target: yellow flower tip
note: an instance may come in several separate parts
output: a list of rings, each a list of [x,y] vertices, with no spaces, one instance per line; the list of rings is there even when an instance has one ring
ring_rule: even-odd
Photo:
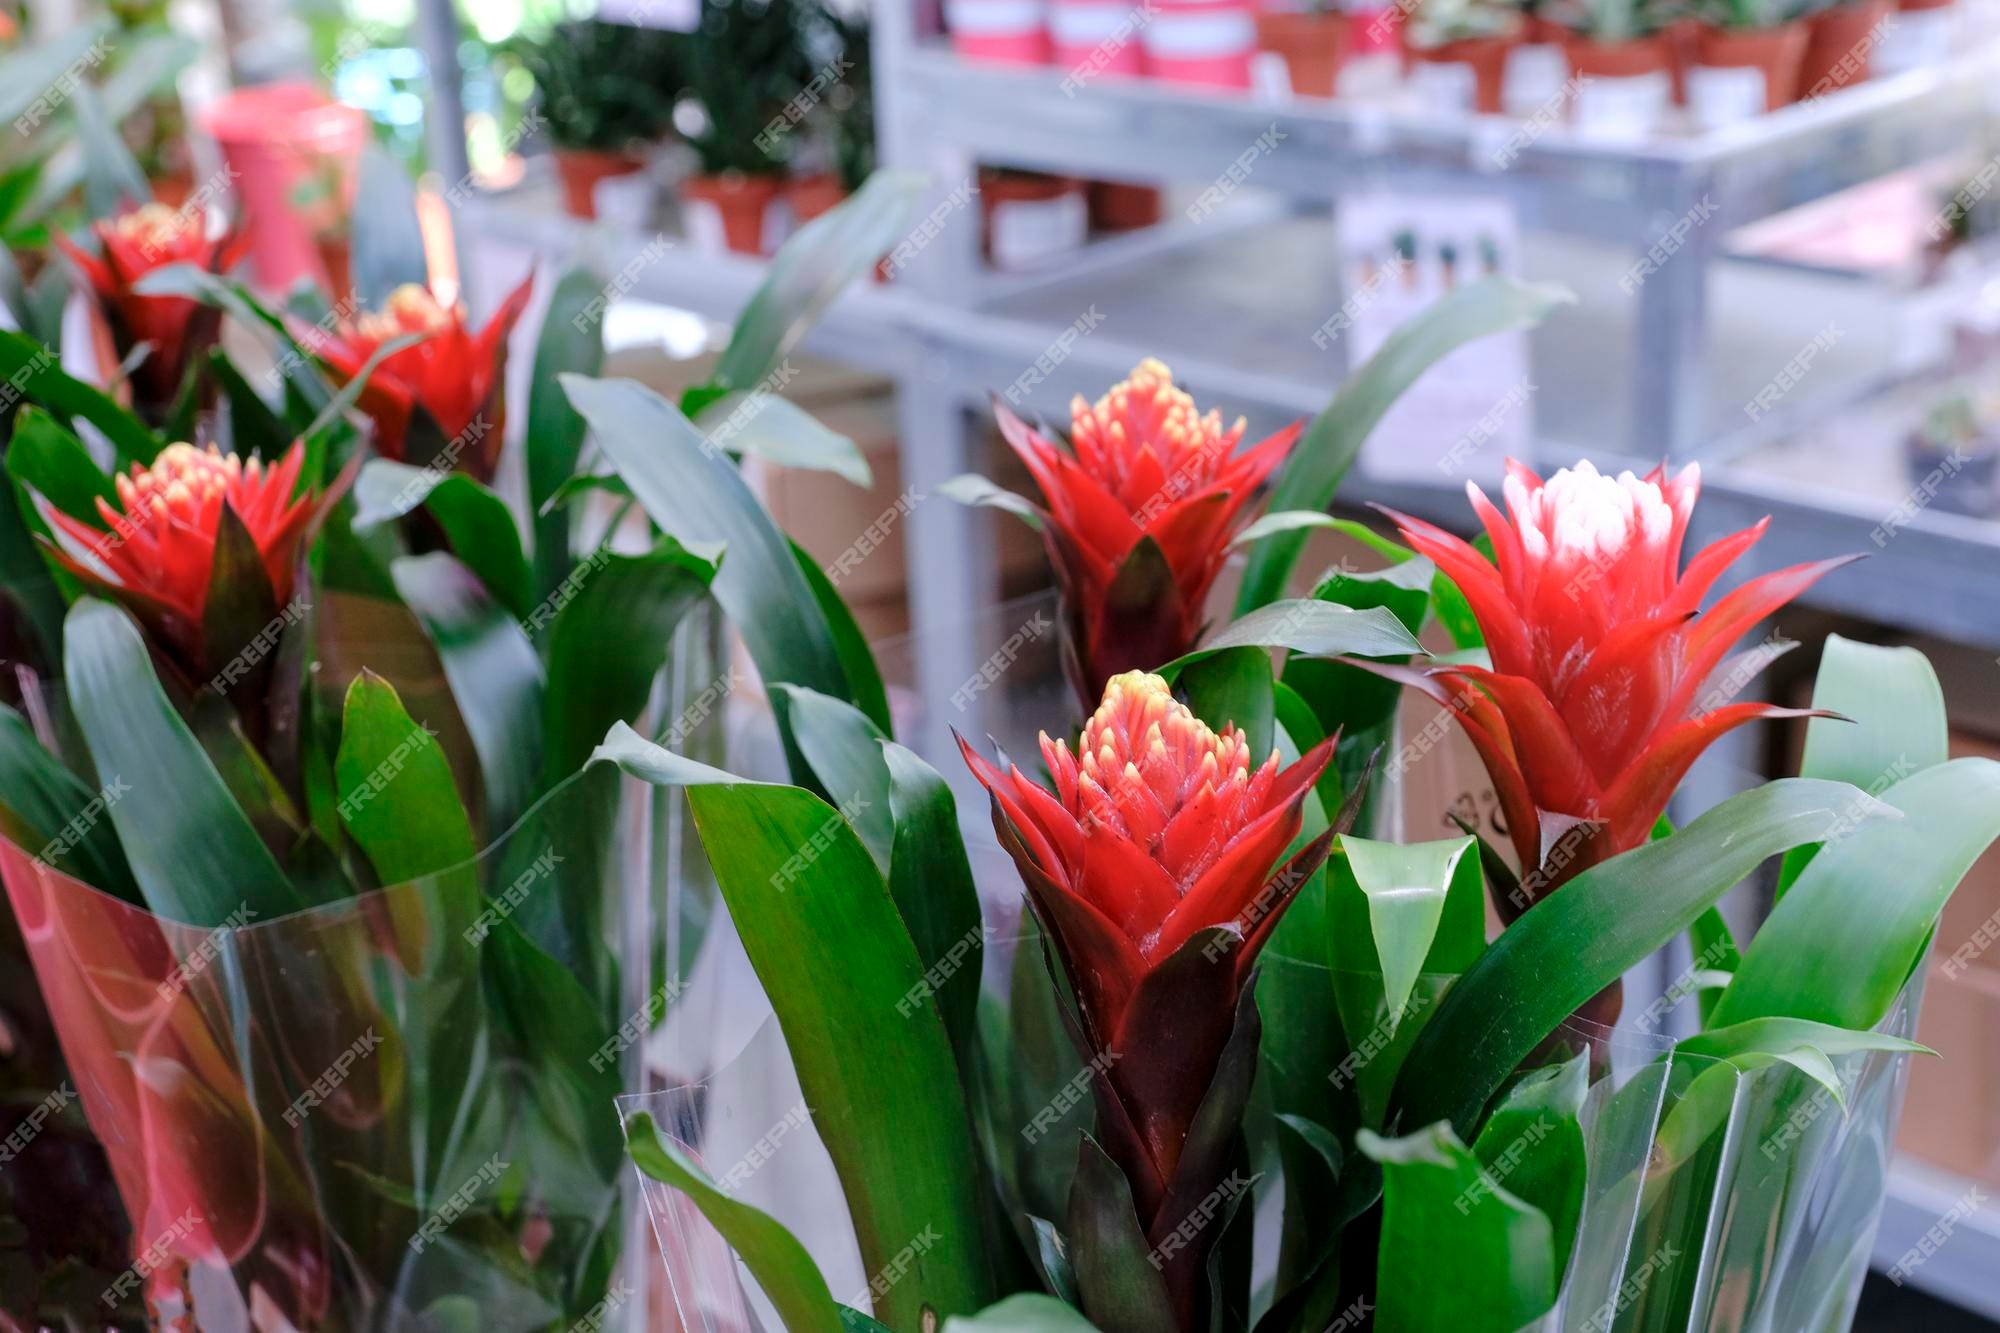
[[[212,443],[204,449],[186,442],[174,442],[163,449],[148,468],[135,467],[129,479],[121,474],[113,483],[122,506],[128,514],[141,507],[149,507],[157,514],[164,514],[170,509],[185,511],[196,508],[225,491],[244,471],[240,458],[234,453],[224,453]]]
[[[186,224],[176,209],[152,200],[117,217],[110,226],[120,240],[140,243],[165,244]]]

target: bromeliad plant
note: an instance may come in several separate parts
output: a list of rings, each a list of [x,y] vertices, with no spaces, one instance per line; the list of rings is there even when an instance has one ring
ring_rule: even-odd
[[[22,706],[0,710],[0,877],[129,1223],[125,1254],[144,1257],[106,1300],[123,1321],[277,1318],[296,1328],[412,1325],[505,1308],[527,1328],[603,1315],[619,1257],[617,1094],[632,1004],[617,923],[619,782],[608,768],[580,771],[613,722],[643,723],[677,623],[709,593],[719,553],[688,549],[650,526],[572,525],[565,495],[598,494],[557,375],[598,370],[605,283],[581,267],[557,280],[537,348],[526,435],[535,542],[499,496],[442,456],[419,468],[379,455],[384,433],[353,419],[383,368],[424,343],[385,342],[351,372],[321,373],[306,332],[216,273],[186,264],[151,274],[143,292],[189,299],[269,340],[278,371],[262,393],[219,352],[207,355],[225,405],[200,444],[165,438],[20,334],[0,336],[27,400],[6,443],[5,548],[22,556],[1,609],[34,650],[9,666]],[[891,179],[795,242],[737,329],[729,372],[762,384],[821,307],[902,233],[910,187]],[[365,175],[354,270],[368,301],[423,280],[420,250]],[[805,418],[775,401],[752,436],[793,461],[847,456],[826,432],[784,440]],[[10,1284],[0,1312],[37,1323],[107,1317]],[[119,467],[101,470],[77,432],[86,421],[113,445]],[[445,355],[468,343],[449,314],[424,320]],[[459,391],[481,399],[484,364],[460,366]]]
[[[1497,567],[1437,530],[1404,520],[1415,551],[1319,511],[1373,420],[1470,309],[1490,324],[1535,317],[1548,301],[1506,283],[1456,297],[1358,374],[1290,456],[1269,515],[1243,531],[1251,552],[1237,618],[1177,654],[1107,681],[1078,740],[1043,738],[1039,775],[959,743],[1027,893],[1024,913],[980,900],[944,779],[892,738],[870,695],[870,660],[821,598],[783,596],[784,540],[684,416],[633,387],[570,381],[636,500],[669,532],[730,545],[716,588],[772,689],[795,786],[745,781],[616,729],[596,757],[686,794],[723,898],[766,991],[847,1203],[870,1291],[841,1303],[799,1240],[642,1115],[628,1122],[632,1157],[709,1218],[792,1330],[1320,1330],[1370,1316],[1385,1330],[1840,1325],[1881,1194],[1873,1164],[1892,1114],[1922,960],[1945,897],[2000,830],[2000,763],[1946,759],[1937,682],[1918,654],[1827,642],[1802,770],[1731,799],[1676,832],[1658,814],[1700,744],[1750,716],[1723,698],[1749,677],[1722,656],[1748,627],[1826,571],[1816,565],[1750,582],[1699,614],[1704,595],[1761,529],[1726,540],[1679,568],[1696,476],[1602,479],[1582,464],[1544,485],[1518,469]],[[1379,840],[1368,753],[1388,743],[1383,775],[1405,766],[1392,721],[1402,679],[1473,695],[1458,711],[1516,771],[1514,803],[1529,816],[1604,824],[1606,840],[1487,939],[1482,898],[1519,893],[1523,875],[1476,835],[1404,846]],[[1574,1013],[1631,968],[1685,934],[1698,961],[1700,1031],[1633,1051]],[[1308,527],[1337,526],[1372,546],[1384,568],[1331,571],[1302,599],[1279,599]],[[1714,904],[1781,854],[1779,906],[1741,949]],[[986,941],[1019,936],[997,994],[978,975]],[[1427,663],[1413,633],[1435,619],[1459,646]],[[1602,573],[1578,606],[1564,592],[1587,562]],[[1070,1109],[1087,1086],[1095,1117]],[[1050,1054],[1051,1025],[1074,1049]]]

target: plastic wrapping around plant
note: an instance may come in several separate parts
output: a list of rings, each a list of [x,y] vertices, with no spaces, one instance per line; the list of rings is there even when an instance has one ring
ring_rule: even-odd
[[[1465,1218],[1481,1209],[1518,1210],[1516,1193],[1547,1204],[1547,1181],[1568,1180],[1576,1193],[1547,1211],[1558,1238],[1557,1305],[1527,1327],[1546,1333],[1684,1333],[1723,1329],[1845,1330],[1866,1272],[1910,1053],[1869,1049],[1833,1057],[1818,1076],[1782,1059],[1732,1060],[1679,1047],[1673,1038],[1630,1025],[1613,1031],[1573,1018],[1553,1034],[1510,1087],[1575,1074],[1577,1098],[1496,1115],[1473,1147],[1479,1165],[1454,1197],[1431,1200]],[[741,1050],[699,1081],[619,1100],[627,1122],[640,1113],[702,1178],[681,1180],[784,1223],[841,1303],[866,1313],[873,1286],[898,1274],[862,1275],[839,1185],[795,1084],[776,1023],[766,1023]],[[1088,1069],[1061,1026],[1036,930],[1016,923],[988,940],[982,1001],[982,1057],[975,1111],[993,1181],[1028,1253],[1059,1241],[1044,1217],[1062,1217],[1082,1135],[1093,1128]],[[646,1179],[644,1196],[682,1327],[709,1333],[772,1327],[771,1304],[694,1195],[661,1179]],[[1266,988],[1278,976],[1350,999],[1332,1040],[1347,1047],[1326,1078],[1328,1103],[1368,1104],[1370,1066],[1393,1068],[1455,977],[1420,974],[1398,1022],[1390,1021],[1380,974],[1340,973],[1298,958],[1274,957],[1263,967]],[[1249,1148],[1257,1197],[1325,1189],[1321,1161],[1282,1131],[1260,1142],[1254,1124]],[[1922,983],[1913,980],[1877,1032],[1906,1039],[1914,1028]],[[1253,1227],[1256,1250],[1276,1257],[1285,1245],[1281,1208],[1259,1206]],[[995,846],[973,854],[983,882],[1005,883],[1006,859]],[[1386,1217],[1390,1238],[1403,1220]]]
[[[601,767],[558,789],[473,865],[265,922],[252,913],[212,931],[174,923],[80,882],[12,842],[0,842],[0,871],[86,1115],[103,1146],[132,1227],[131,1265],[102,1295],[107,1311],[145,1300],[160,1324],[185,1317],[188,1327],[238,1327],[275,1317],[305,1329],[402,1329],[461,1314],[503,1331],[574,1321],[615,1301],[621,1147],[611,1103],[620,1088],[621,1035],[604,1032],[584,985],[550,958],[580,956],[581,905],[607,872],[584,831],[616,812],[617,775]]]
[[[1676,1048],[1673,1039],[1629,1027],[1609,1032],[1574,1018],[1557,1033],[1554,1043],[1608,1053],[1608,1067],[1589,1087],[1579,1119],[1588,1173],[1558,1308],[1534,1327],[1566,1333],[1681,1333],[1694,1330],[1765,1329],[1819,1333],[1847,1329],[1866,1273],[1911,1056],[1907,1051],[1867,1050],[1832,1057],[1815,1075],[1783,1060],[1734,1061]],[[1521,1133],[1518,1156],[1503,1149],[1488,1174],[1505,1190],[1504,1164],[1520,1168],[1556,1139],[1545,1120],[1530,1120]],[[1920,973],[1876,1032],[1908,1040],[1914,1031],[1921,994]]]

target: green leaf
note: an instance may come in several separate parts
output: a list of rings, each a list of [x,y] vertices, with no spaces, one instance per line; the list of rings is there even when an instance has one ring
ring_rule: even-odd
[[[1513,1333],[1544,1315],[1555,1303],[1558,1267],[1549,1217],[1490,1179],[1448,1124],[1439,1122],[1400,1139],[1386,1139],[1364,1129],[1356,1136],[1359,1147],[1382,1168],[1383,1196],[1375,1320],[1381,1328],[1420,1333]]]
[[[1419,644],[1392,614],[1379,608],[1359,610],[1327,602],[1303,599],[1273,603],[1244,615],[1213,635],[1200,647],[1160,669],[1170,679],[1188,664],[1229,648],[1251,646],[1288,649],[1305,656],[1353,656],[1376,657],[1400,656],[1421,651]]]
[[[354,487],[356,506],[353,528],[362,533],[426,507],[443,529],[453,554],[478,577],[488,590],[516,619],[525,621],[535,613],[537,601],[533,578],[511,510],[497,494],[466,474],[414,467],[392,460],[371,458],[364,464]]]
[[[341,739],[335,762],[342,822],[370,860],[382,885],[399,885],[473,860],[478,850],[471,824],[457,793],[447,758],[429,731],[411,719],[391,684],[365,669],[351,683],[344,704]]]
[[[449,554],[397,558],[390,567],[397,591],[430,635],[480,763],[489,827],[495,831],[510,826],[531,801],[542,767],[544,682],[541,662],[518,621],[487,594],[477,578]]]
[[[689,550],[664,537],[651,553],[625,557],[601,551],[571,571],[575,593],[562,603],[547,633],[546,743],[543,782],[549,787],[580,767],[614,722],[634,720],[643,711],[653,679],[665,663],[675,627],[705,595],[718,567],[717,560]]]
[[[1070,1199],[1068,1238],[1077,1287],[1099,1326],[1107,1326],[1107,1333],[1145,1333],[1176,1328],[1170,1296],[1137,1214],[1128,1180],[1090,1134],[1079,1135],[1078,1165]]]
[[[1812,708],[1840,715],[1810,719],[1799,776],[1845,781],[1877,796],[1890,785],[1948,759],[1948,722],[1941,687],[1927,658],[1916,648],[1873,645],[1830,634],[1826,640],[1815,684]],[[1776,891],[1781,899],[1817,850],[1806,846],[1786,855]]]
[[[1697,1002],[1702,1024],[1707,1027],[1720,994],[1720,988],[1703,985],[1703,973],[1733,974],[1741,964],[1741,955],[1731,930],[1718,906],[1706,908],[1689,929],[1690,947],[1695,969],[1694,982],[1698,987]],[[1786,853],[1788,862],[1794,853]],[[1656,831],[1655,836],[1665,836]]]
[[[65,420],[87,420],[110,440],[122,460],[149,463],[165,444],[142,423],[97,388],[64,374],[44,345],[19,333],[0,331],[0,379],[21,387],[25,396]]]
[[[1828,835],[1864,797],[1848,784],[1786,778],[1723,801],[1671,837],[1634,849],[1588,869],[1530,909],[1495,940],[1460,979],[1423,1029],[1402,1068],[1394,1101],[1408,1124],[1443,1120],[1474,1129],[1481,1110],[1506,1077],[1567,1017],[1609,983],[1693,923],[1701,912],[1769,856]]]
[[[700,409],[693,421],[716,444],[739,456],[754,457],[781,467],[829,472],[865,489],[873,485],[872,471],[852,439],[833,431],[792,402],[769,390],[758,393],[732,392]]]
[[[931,1006],[899,1014],[896,1005],[923,981],[924,968],[884,880],[840,813],[801,789],[747,782],[654,746],[620,724],[597,753],[650,783],[686,787],[697,830],[744,946],[779,1020],[807,1102],[842,1182],[867,1272],[880,1274],[920,1236],[934,1237],[876,1303],[883,1321],[898,1329],[918,1328],[926,1306],[945,1316],[976,1310],[989,1297],[991,1282],[981,1220],[980,1171],[946,1026]]]
[[[870,647],[852,613],[821,566],[797,542],[790,542],[793,557],[832,635],[836,654],[848,681],[851,700],[887,735],[893,730],[885,686]]]
[[[753,1275],[790,1333],[841,1333],[843,1325],[827,1283],[804,1248],[783,1225],[769,1215],[722,1192],[681,1149],[660,1132],[649,1114],[641,1112],[626,1120],[627,1150],[635,1164],[648,1176],[682,1192],[695,1203]]]
[[[1510,1193],[1543,1212],[1551,1224],[1557,1281],[1561,1280],[1571,1256],[1582,1211],[1588,1167],[1586,1141],[1580,1120],[1588,1088],[1588,1055],[1581,1052],[1563,1062],[1527,1073],[1509,1088],[1477,1138],[1472,1150],[1490,1178],[1503,1182]]]
[[[1231,547],[1253,545],[1264,538],[1297,531],[1325,529],[1340,533],[1384,556],[1393,564],[1413,558],[1412,550],[1382,535],[1364,523],[1311,510],[1290,510],[1266,513],[1242,530],[1230,543]]]
[[[593,377],[601,374],[604,355],[598,303],[607,300],[600,275],[581,263],[565,269],[555,286],[538,335],[529,388],[525,444],[530,512],[534,514],[537,595],[548,597],[568,574],[572,564],[570,516],[565,507],[550,503],[576,472],[585,440],[585,422],[563,391],[558,378],[565,373]]]
[[[1733,1059],[1746,1054],[1760,1054],[1783,1057],[1809,1047],[1828,1057],[1867,1051],[1887,1051],[1936,1054],[1930,1047],[1880,1032],[1851,1029],[1809,1020],[1771,1017],[1751,1019],[1725,1027],[1714,1028],[1678,1042],[1677,1049],[1684,1054],[1719,1059]]]
[[[72,607],[65,631],[66,686],[97,770],[106,782],[108,811],[149,907],[160,915],[191,925],[213,928],[247,905],[263,920],[310,905],[286,877],[163,691],[137,626],[122,609],[91,597]],[[108,794],[123,786],[115,801]]]
[[[6,468],[15,481],[40,495],[61,512],[99,530],[108,527],[94,502],[102,498],[116,514],[123,511],[111,478],[98,466],[81,440],[42,410],[31,405],[22,407],[15,418],[13,437],[5,453]]]
[[[380,309],[397,287],[408,283],[428,288],[428,269],[413,187],[401,163],[380,146],[371,143],[363,147],[352,215],[351,276],[355,294],[361,304],[371,309]]]
[[[1535,326],[1557,306],[1575,299],[1560,287],[1524,283],[1498,275],[1455,290],[1404,322],[1364,364],[1347,377],[1325,410],[1313,421],[1281,470],[1268,502],[1269,511],[1324,511],[1365,440],[1396,400],[1432,366],[1459,347],[1488,335]],[[1303,530],[1275,533],[1253,548],[1237,603],[1238,615],[1278,599],[1307,538]]]
[[[893,897],[926,972],[921,987],[898,1002],[900,1012],[934,995],[952,1043],[963,1082],[972,1079],[976,1015],[987,930],[983,926],[980,904],[950,787],[936,771],[908,748],[887,740],[879,742],[890,780],[888,806],[894,822],[894,841],[889,880]]]
[[[251,649],[267,631],[281,635],[293,617],[281,615],[261,552],[233,502],[225,499],[220,507],[201,626],[205,663],[216,673],[207,684],[218,696],[248,680],[250,691],[268,679],[274,656],[267,645],[275,646],[276,639],[265,639],[256,652]]]
[[[1713,1022],[1725,1026],[1763,1017],[1802,1018],[1854,1029],[1871,1029],[1887,1015],[1930,939],[1943,906],[1973,864],[2000,835],[2000,761],[1964,757],[1924,769],[1887,789],[1881,801],[1903,813],[1901,820],[1859,820],[1853,810],[1808,865],[1753,938],[1732,981],[1714,1008]],[[1856,791],[1853,801],[1870,799]]]
[[[1038,532],[1042,530],[1045,519],[1043,511],[1032,501],[1018,494],[1001,488],[983,476],[968,473],[955,476],[939,484],[935,490],[938,495],[964,505],[993,507],[1014,514]]]
[[[865,846],[879,871],[888,875],[896,831],[889,803],[890,776],[880,743],[886,739],[878,727],[850,703],[795,686],[780,685],[771,690],[781,726],[817,781],[816,793],[840,810]]]
[[[150,201],[152,192],[149,182],[126,145],[96,88],[81,83],[71,93],[71,102],[78,129],[78,140],[84,155],[84,191],[86,207],[95,217],[111,217],[126,206]]]
[[[1275,707],[1271,662],[1267,649],[1249,646],[1220,650],[1190,664],[1179,673],[1179,687],[1193,711],[1218,733],[1227,724],[1234,724],[1244,735],[1251,755],[1261,758],[1271,752],[1274,743]]]
[[[912,211],[925,184],[923,176],[879,170],[848,200],[793,234],[771,260],[768,275],[736,321],[730,342],[717,364],[716,379],[725,390],[749,390],[767,380],[825,309],[846,288],[872,270],[878,260],[907,232]]]
[[[886,705],[879,716],[869,701],[855,698],[833,629],[791,546],[732,466],[676,408],[646,388],[630,380],[595,380],[564,374],[561,384],[591,427],[603,451],[657,526],[683,543],[723,543],[728,553],[713,584],[714,595],[741,634],[767,686],[792,683],[858,703],[886,731]]]
[[[1022,1293],[1007,1298],[974,1315],[955,1316],[945,1322],[943,1333],[1097,1333],[1096,1327],[1073,1308],[1052,1297],[1037,1293]]]
[[[12,708],[0,704],[0,822],[17,843],[63,873],[128,902],[144,905],[114,827],[88,808],[101,798],[44,748],[25,719]]]

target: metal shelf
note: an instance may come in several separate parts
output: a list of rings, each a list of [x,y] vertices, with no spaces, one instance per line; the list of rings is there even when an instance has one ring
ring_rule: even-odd
[[[1887,1274],[1948,1214],[1955,1218],[1950,1236],[1925,1260],[1911,1268],[1904,1279],[1908,1284],[1959,1307],[2000,1322],[2000,1212],[1982,1205],[1963,1215],[1968,1190],[1976,1183],[1902,1155],[1893,1160],[1888,1174],[1887,1193],[1873,1248],[1872,1268]],[[2000,1186],[1977,1184],[1982,1200]]]

